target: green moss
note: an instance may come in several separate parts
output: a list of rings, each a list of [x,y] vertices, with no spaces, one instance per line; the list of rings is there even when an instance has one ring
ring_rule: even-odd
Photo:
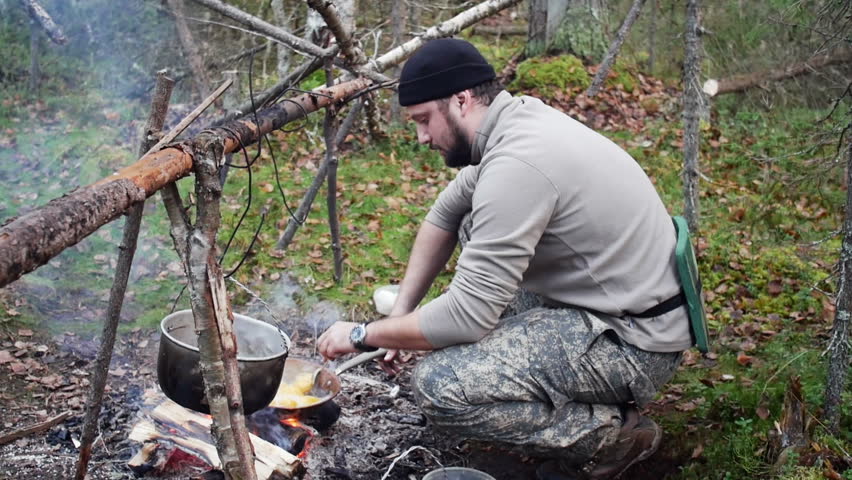
[[[629,66],[625,65],[617,60],[613,68],[605,83],[609,88],[620,88],[627,92],[632,92],[637,87],[636,76],[633,70],[635,70]]]
[[[556,90],[575,89],[573,88],[584,89],[590,85],[591,79],[580,60],[576,57],[569,55],[555,57],[538,57],[528,59],[518,65],[516,79],[508,86],[512,90],[536,89],[545,94],[551,94]]]

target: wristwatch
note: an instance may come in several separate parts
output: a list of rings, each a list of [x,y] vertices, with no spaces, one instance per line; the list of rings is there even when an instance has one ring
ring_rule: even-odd
[[[366,352],[376,351],[379,348],[372,346],[366,345],[366,337],[367,333],[365,324],[361,323],[355,326],[350,333],[349,339],[355,348],[361,351]]]

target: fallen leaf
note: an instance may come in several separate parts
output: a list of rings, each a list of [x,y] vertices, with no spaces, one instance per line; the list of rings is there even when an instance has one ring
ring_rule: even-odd
[[[10,308],[6,310],[6,311],[9,316],[14,317],[20,315],[20,313],[16,310],[14,308]]]
[[[24,337],[29,337],[33,336],[34,332],[32,330],[28,329],[19,329],[18,331],[18,335]]]
[[[776,296],[783,292],[783,286],[781,282],[776,280],[773,280],[768,283],[768,291],[771,295]]]
[[[15,363],[11,363],[9,367],[14,374],[21,374],[26,373],[27,369],[27,367],[24,363],[20,362],[13,362]]]
[[[750,366],[752,363],[754,359],[750,356],[741,351],[741,352],[738,353],[737,358],[737,362],[741,365],[745,367]]]
[[[41,378],[37,381],[45,386],[51,389],[55,389],[61,386],[64,382],[62,377],[57,374],[53,374]]]
[[[703,444],[700,444],[696,446],[691,455],[691,458],[694,459],[698,458],[702,455],[704,448]]]
[[[735,376],[730,374],[722,374],[720,378],[721,378],[722,381],[729,382],[734,380],[735,378]]]
[[[10,363],[10,362],[14,361],[14,357],[6,350],[2,350],[1,352],[0,350],[0,364]]]
[[[758,417],[764,420],[766,420],[770,415],[770,413],[767,407],[763,405],[761,405],[756,409],[756,413]]]

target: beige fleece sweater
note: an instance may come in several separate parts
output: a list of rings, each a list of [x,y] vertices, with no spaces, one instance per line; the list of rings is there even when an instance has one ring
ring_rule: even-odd
[[[457,261],[456,273],[447,292],[420,308],[420,326],[427,340],[437,348],[479,340],[497,325],[499,316],[521,286],[544,297],[556,305],[568,305],[593,311],[624,340],[645,350],[665,352],[681,351],[692,346],[685,307],[654,318],[634,319],[628,314],[644,311],[679,293],[674,256],[675,234],[672,221],[649,178],[631,156],[608,139],[535,98],[501,92],[492,103],[473,143],[473,165],[464,168],[439,196],[425,220],[447,231],[457,231],[464,214],[471,212],[472,235]]]

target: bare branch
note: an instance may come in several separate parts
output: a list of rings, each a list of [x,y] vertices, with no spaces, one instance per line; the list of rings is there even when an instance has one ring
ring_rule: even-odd
[[[68,41],[61,29],[53,20],[46,10],[35,0],[21,0],[22,4],[26,9],[31,18],[43,28],[49,37],[55,44],[65,45]]]
[[[204,6],[270,37],[271,38],[288,46],[301,53],[322,58],[326,58],[336,54],[330,49],[322,49],[313,44],[248,13],[218,0],[193,0],[194,2]]]

